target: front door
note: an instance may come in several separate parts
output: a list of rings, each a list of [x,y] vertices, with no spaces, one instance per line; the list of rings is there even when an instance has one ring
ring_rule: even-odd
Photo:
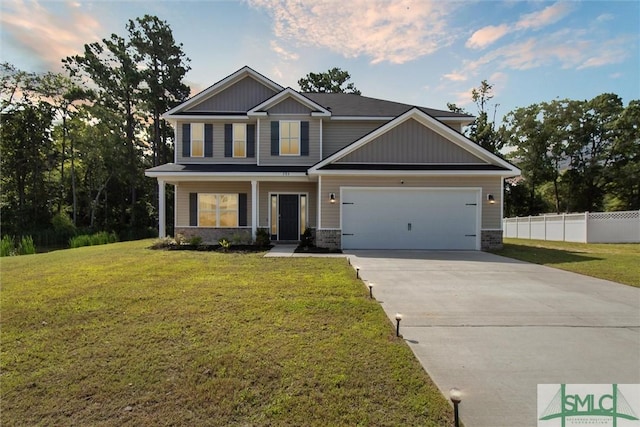
[[[300,239],[299,229],[299,195],[295,194],[289,195],[282,194],[278,196],[279,202],[278,240],[288,241],[286,240],[295,241]]]

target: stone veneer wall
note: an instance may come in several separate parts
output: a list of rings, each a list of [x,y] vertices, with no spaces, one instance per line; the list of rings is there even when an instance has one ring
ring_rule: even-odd
[[[234,244],[236,239],[242,239],[241,243],[246,244],[253,242],[251,232],[251,228],[206,228],[200,227],[196,228],[190,227],[175,227],[175,235],[180,234],[188,239],[193,236],[200,236],[202,239],[204,244],[217,244],[220,239],[225,238]]]
[[[485,251],[486,250],[502,249],[503,245],[503,230],[481,230],[481,250]]]
[[[342,230],[326,230],[320,229],[316,230],[315,241],[315,245],[318,247],[330,249],[341,249],[341,240]]]

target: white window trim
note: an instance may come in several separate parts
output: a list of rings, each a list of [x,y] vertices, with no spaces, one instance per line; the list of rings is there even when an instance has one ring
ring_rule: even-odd
[[[247,124],[245,123],[233,123],[232,126],[232,158],[246,158],[247,156]],[[235,127],[237,126],[244,126],[244,154],[245,155],[241,156],[236,155],[235,148],[236,139],[235,136]]]
[[[203,123],[198,122],[189,123],[191,128],[190,131],[190,145],[191,143],[190,150],[190,157],[199,158],[204,158],[205,156],[205,124]],[[194,148],[194,136],[193,127],[194,125],[198,125],[202,126],[202,155],[194,155],[193,146]]]
[[[239,199],[239,193],[198,193],[198,203],[198,227],[204,227],[227,228],[239,228],[239,216],[240,212]],[[220,205],[219,201],[221,196],[235,196],[237,200],[236,219],[236,226],[220,226]],[[216,225],[212,226],[208,226],[200,225],[200,199],[201,195],[212,195],[216,197],[216,209],[215,214],[216,218]]]
[[[301,157],[301,121],[297,120],[280,120],[279,123],[280,127],[279,138],[279,155],[287,157]],[[297,123],[298,129],[298,154],[283,154],[282,145],[283,141],[282,132],[282,123]]]

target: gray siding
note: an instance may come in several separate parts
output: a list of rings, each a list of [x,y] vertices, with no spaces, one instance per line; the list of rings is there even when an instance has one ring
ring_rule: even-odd
[[[320,155],[320,120],[309,116],[291,115],[274,115],[264,119],[260,119],[259,132],[259,138],[260,142],[259,151],[260,165],[291,165],[310,166],[321,160]],[[309,121],[309,156],[271,156],[271,121],[279,121],[282,120]]]
[[[192,121],[178,122],[175,132],[176,136],[176,143],[177,163],[227,163],[250,164],[256,164],[257,160],[256,157],[250,158],[242,158],[224,157],[224,127],[225,123],[232,123],[231,121],[223,122],[214,122],[213,125],[213,157],[182,157],[182,123],[198,122],[192,119]],[[243,121],[238,123],[256,124],[256,121]],[[204,123],[212,123],[210,120],[203,120]],[[256,152],[257,150],[257,130],[256,132]]]
[[[338,151],[369,133],[387,122],[385,121],[334,121],[328,120],[323,123],[323,159]]]
[[[251,77],[246,77],[230,87],[208,98],[196,105],[185,111],[187,112],[245,112],[271,97],[277,93]]]
[[[289,97],[275,105],[267,110],[269,114],[302,114],[309,115],[312,110],[290,97]]]
[[[412,118],[392,129],[350,154],[339,160],[340,163],[460,163],[466,164],[473,163],[486,163],[469,152],[413,119]]]
[[[322,213],[321,224],[322,228],[340,228],[340,188],[345,186],[350,187],[464,187],[482,188],[481,204],[482,214],[481,229],[501,229],[501,204],[502,198],[501,187],[502,177],[472,176],[438,176],[430,177],[402,176],[398,175],[393,177],[376,177],[372,176],[364,177],[332,176],[322,177],[320,190],[322,197]],[[336,203],[331,204],[325,195],[334,192],[338,199]],[[487,194],[493,194],[496,204],[487,204]]]

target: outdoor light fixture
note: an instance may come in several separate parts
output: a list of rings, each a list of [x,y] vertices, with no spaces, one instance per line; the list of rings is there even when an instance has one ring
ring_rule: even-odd
[[[356,278],[358,279],[360,278],[359,273],[360,268],[357,266],[355,266],[356,272]]]
[[[399,337],[400,337],[399,329],[400,327],[400,323],[402,319],[402,314],[398,313],[396,313],[395,318],[397,323],[396,330],[396,336]]]
[[[335,203],[336,199],[335,193],[330,193],[329,197],[330,199],[330,203]]]
[[[451,388],[449,392],[449,396],[454,406],[454,426],[456,427],[460,427],[459,418],[458,406],[461,401],[461,398],[462,394],[460,390],[456,388]]]
[[[489,204],[495,204],[495,200],[493,195],[492,194],[488,194],[487,197],[487,201],[488,199]]]
[[[373,290],[374,284],[372,283],[370,281],[368,285],[370,293],[370,298],[373,299],[372,288]]]

